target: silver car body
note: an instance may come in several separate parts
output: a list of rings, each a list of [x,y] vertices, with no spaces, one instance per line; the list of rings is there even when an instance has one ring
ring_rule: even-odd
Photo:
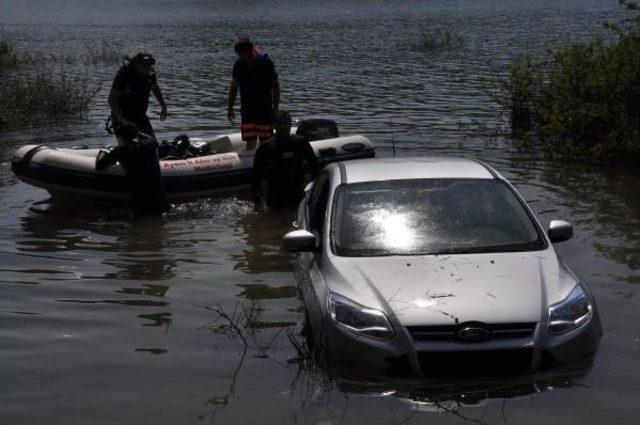
[[[321,341],[331,357],[357,366],[386,367],[402,361],[416,374],[427,374],[426,367],[432,355],[455,357],[455,353],[509,353],[526,352],[527,371],[539,369],[550,363],[565,363],[593,356],[602,333],[595,301],[584,285],[580,284],[591,302],[592,314],[587,322],[568,332],[556,335],[548,330],[549,308],[565,300],[579,283],[577,278],[558,257],[547,234],[515,189],[493,168],[480,162],[462,158],[421,157],[356,160],[331,164],[325,168],[307,191],[298,211],[297,228],[316,233],[317,249],[299,253],[296,276],[316,343]],[[341,257],[332,252],[330,241],[334,195],[338,186],[361,182],[383,181],[397,179],[431,179],[435,178],[501,179],[514,191],[545,238],[545,248],[537,251],[438,255],[423,255],[360,257]],[[333,292],[368,308],[384,313],[395,332],[393,338],[382,340],[355,332],[334,321],[329,311],[329,298]],[[313,229],[310,220],[312,209],[322,207],[323,230]],[[474,340],[475,325],[490,332],[491,337]],[[458,361],[474,361],[463,357]]]

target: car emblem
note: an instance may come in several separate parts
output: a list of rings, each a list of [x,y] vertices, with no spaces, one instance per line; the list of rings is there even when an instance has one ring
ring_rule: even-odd
[[[464,325],[458,330],[456,334],[457,338],[464,342],[475,343],[483,342],[489,339],[491,333],[489,329],[484,326],[480,324],[473,324],[471,325]]]

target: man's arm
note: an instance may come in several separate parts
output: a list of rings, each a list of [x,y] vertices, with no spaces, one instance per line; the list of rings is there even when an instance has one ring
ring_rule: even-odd
[[[119,101],[122,94],[116,89],[112,87],[109,94],[108,99],[108,103],[111,110],[111,114],[116,120],[121,121],[123,120],[122,115],[119,104]]]
[[[160,120],[165,120],[167,117],[167,107],[165,102],[161,91],[160,88],[157,83],[153,83],[151,87],[151,90],[156,98],[160,104],[161,105]]]
[[[279,82],[277,74],[276,73],[272,82],[271,92],[272,96],[272,103],[274,114],[278,111],[280,99],[280,89]]]
[[[228,107],[227,116],[230,122],[235,119],[234,106],[237,95],[238,89],[238,83],[237,79],[233,78],[229,89],[228,98]]]

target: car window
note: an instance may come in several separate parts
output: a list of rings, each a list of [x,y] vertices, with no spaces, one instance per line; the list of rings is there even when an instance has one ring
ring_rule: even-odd
[[[407,255],[484,252],[499,252],[543,249],[546,245],[540,231],[527,210],[509,186],[497,179],[412,179],[359,183],[339,186],[336,192],[334,205],[332,244],[335,254],[346,256]]]
[[[309,207],[309,224],[310,230],[315,230],[321,235],[324,227],[324,221],[329,191],[329,175],[325,173],[318,177],[317,181],[314,185],[313,190],[310,196]]]

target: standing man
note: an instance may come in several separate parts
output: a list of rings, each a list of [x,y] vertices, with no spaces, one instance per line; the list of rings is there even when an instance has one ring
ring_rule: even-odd
[[[256,209],[260,209],[264,199],[269,207],[296,207],[304,195],[304,188],[308,175],[312,180],[318,172],[318,161],[309,142],[303,137],[291,134],[291,118],[289,113],[285,111],[278,111],[275,120],[275,135],[269,140],[259,146],[256,152],[254,163],[253,193]]]
[[[150,91],[154,94],[161,106],[160,120],[165,120],[167,116],[167,108],[160,89],[158,85],[153,67],[155,60],[150,53],[139,53],[132,58],[128,58],[118,72],[113,82],[108,101],[115,123],[128,121],[134,124],[140,132],[155,138],[153,129],[146,114],[148,108]]]
[[[235,118],[234,106],[238,90],[240,87],[242,127],[241,125],[242,139],[246,141],[248,150],[255,149],[258,138],[262,141],[269,139],[273,134],[272,123],[274,114],[278,109],[280,94],[278,76],[273,63],[266,53],[262,53],[255,47],[248,37],[240,37],[235,46],[235,51],[238,57],[234,65],[231,84],[228,97],[228,119],[232,122]]]
[[[127,58],[114,79],[108,100],[113,120],[113,127],[119,146],[109,152],[101,151],[96,158],[96,168],[99,172],[119,162],[124,170],[136,212],[143,215],[160,214],[169,210],[169,206],[163,183],[154,131],[146,114],[148,108],[150,92],[154,94],[161,106],[160,120],[166,119],[167,109],[160,89],[157,83],[154,68],[155,60],[151,54],[139,53],[132,58]]]

